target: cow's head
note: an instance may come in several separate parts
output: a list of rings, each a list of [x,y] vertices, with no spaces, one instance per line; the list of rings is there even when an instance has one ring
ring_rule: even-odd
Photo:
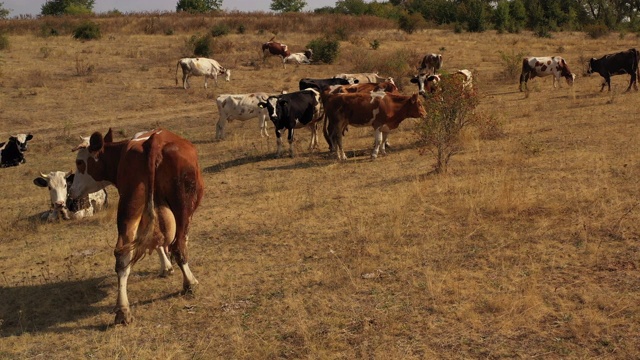
[[[591,58],[588,63],[587,65],[587,69],[586,74],[590,75],[595,72],[595,66],[597,59],[595,58]]]
[[[310,62],[313,54],[313,53],[312,49],[307,49],[304,52],[304,54],[307,58]]]
[[[26,152],[28,148],[26,143],[34,137],[30,134],[18,134],[16,135],[12,135],[9,140],[11,141],[15,141],[18,146],[18,149],[22,152]]]
[[[110,182],[106,180],[106,162],[104,158],[104,144],[112,142],[112,132],[110,128],[105,138],[98,132],[93,133],[90,138],[81,137],[82,143],[72,149],[72,151],[77,151],[76,164],[76,171],[74,179],[69,191],[69,195],[73,200],[105,188]]]
[[[70,171],[66,173],[61,171],[55,171],[48,174],[41,173],[39,177],[35,178],[33,181],[36,186],[48,188],[50,195],[51,203],[54,210],[60,210],[64,208],[66,203],[68,193],[68,189],[72,183],[75,175]]]
[[[435,92],[437,89],[437,84],[441,81],[440,75],[430,75],[427,73],[422,73],[415,76],[409,81],[418,85],[418,93],[424,97],[426,97],[426,94]]]
[[[224,67],[221,67],[220,71],[219,69],[219,75],[224,75],[226,81],[230,81],[231,72],[230,69],[225,69]]]
[[[409,112],[408,117],[417,118],[422,118],[426,116],[426,111],[423,106],[421,102],[417,93],[415,93],[411,96],[410,100],[411,106],[412,104],[411,109]]]
[[[270,118],[275,125],[279,118],[277,103],[278,104],[279,97],[275,96],[269,96],[266,101],[262,102],[261,102],[257,105],[261,108],[267,109],[268,114]]]

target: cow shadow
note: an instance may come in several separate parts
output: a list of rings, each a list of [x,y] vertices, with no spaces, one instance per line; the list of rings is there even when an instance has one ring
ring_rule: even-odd
[[[260,155],[246,155],[246,156],[219,163],[215,165],[210,166],[203,169],[203,173],[217,173],[222,171],[226,169],[249,164],[256,163],[269,160],[274,159],[274,154],[262,154]]]
[[[105,277],[32,285],[23,285],[12,287],[0,287],[0,337],[7,337],[30,333],[52,332],[56,333],[77,331],[77,327],[65,327],[61,324],[76,322],[111,310],[111,306],[100,306],[96,305],[104,300],[107,295],[106,287],[111,285],[104,284]]]

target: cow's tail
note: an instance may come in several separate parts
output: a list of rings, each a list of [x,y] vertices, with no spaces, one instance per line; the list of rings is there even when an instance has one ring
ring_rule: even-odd
[[[155,236],[157,217],[154,198],[156,174],[159,163],[161,161],[159,149],[154,149],[154,144],[156,135],[152,134],[149,138],[143,145],[144,152],[147,156],[147,167],[148,179],[146,199],[142,216],[141,223],[136,235],[132,263],[134,263],[143,257],[146,251],[151,251],[159,245],[164,245],[156,242]]]
[[[636,50],[638,49],[633,48],[634,58],[634,59],[633,63],[635,67],[636,77],[636,81],[640,81],[640,69],[639,65],[640,59],[640,51]],[[637,90],[637,86],[636,84],[636,88]]]
[[[529,71],[530,71],[530,67],[528,62],[528,58],[524,58],[522,62],[522,68],[519,83],[519,90],[523,92],[523,83],[526,87],[526,83]]]

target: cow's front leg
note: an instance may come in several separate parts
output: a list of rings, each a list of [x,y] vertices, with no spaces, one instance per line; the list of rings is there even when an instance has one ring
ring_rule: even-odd
[[[118,292],[115,313],[116,311],[115,324],[129,325],[133,320],[127,294],[127,283],[131,268],[132,252],[128,247],[126,250],[120,249],[116,249],[114,253],[116,260],[116,265],[115,269],[118,277]]]
[[[204,88],[207,89],[208,89],[208,78],[206,75],[204,78]]]
[[[289,151],[290,155],[291,159],[292,158],[295,156],[294,153],[294,128],[290,128],[288,132],[288,140],[290,147]]]
[[[276,132],[277,144],[277,148],[276,157],[280,157],[282,154],[282,144],[281,131],[277,129],[274,131]]]

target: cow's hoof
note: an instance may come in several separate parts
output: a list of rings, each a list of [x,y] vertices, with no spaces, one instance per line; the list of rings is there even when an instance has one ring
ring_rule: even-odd
[[[127,309],[117,309],[114,324],[117,325],[126,325],[124,326],[131,324],[133,321],[133,317],[130,311],[127,307]]]
[[[174,269],[172,268],[167,268],[169,269],[164,269],[159,275],[159,277],[164,278],[165,278],[173,274],[174,273]]]
[[[184,286],[182,291],[181,294],[182,295],[184,296],[195,297],[196,293],[196,288],[197,283],[195,284]]]

